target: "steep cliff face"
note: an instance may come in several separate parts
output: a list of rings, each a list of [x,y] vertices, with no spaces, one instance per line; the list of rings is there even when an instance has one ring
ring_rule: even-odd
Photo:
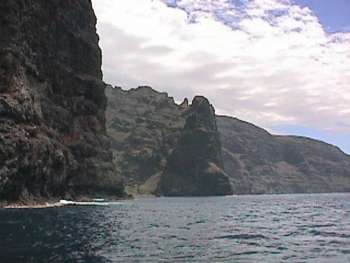
[[[162,184],[167,184],[169,193],[172,189],[180,189],[188,195],[194,191],[197,182],[174,174],[186,175],[194,167],[190,160],[198,163],[200,155],[198,149],[204,145],[196,146],[197,140],[202,137],[191,130],[184,132],[185,123],[190,122],[191,111],[187,100],[177,106],[166,94],[155,91],[150,88],[143,87],[138,89],[127,91],[119,89],[108,89],[108,132],[114,138],[113,142],[116,162],[125,178],[129,184],[138,186],[136,190],[141,193],[154,193],[159,187],[159,183],[166,170],[169,176],[166,183],[162,178]],[[234,194],[286,193],[337,192],[350,191],[350,157],[335,147],[328,144],[307,138],[288,136],[275,136],[252,124],[230,117],[216,116],[218,130],[221,140],[221,149],[225,173],[229,176]],[[208,146],[203,152],[217,152]],[[222,168],[220,157],[216,161]],[[207,107],[207,111],[203,116],[211,112]],[[182,189],[182,185],[187,185],[187,189]],[[175,195],[181,192],[173,190]],[[198,159],[193,160],[197,155]]]
[[[223,165],[221,153],[221,145],[219,135],[217,129],[214,109],[206,98],[197,96],[193,100],[191,105],[185,113],[185,126],[181,133],[178,143],[167,161],[167,166],[160,180],[159,189],[159,193],[168,196],[197,196],[220,195],[227,195],[232,194],[232,189],[228,177],[223,170]]]
[[[334,146],[318,141],[307,138],[291,136],[275,136],[270,134],[266,131],[249,123],[230,117],[217,117],[219,130],[223,147],[223,154],[225,170],[230,176],[235,193],[242,194],[283,193],[308,193],[331,192],[346,192],[350,191],[350,157]]]
[[[228,194],[230,187],[226,176],[222,170],[222,163],[220,143],[215,120],[214,109],[204,97],[197,97],[189,107],[187,98],[179,106],[165,93],[160,93],[149,87],[141,87],[127,91],[117,88],[109,87],[106,92],[108,98],[107,117],[107,129],[112,141],[115,163],[128,185],[129,191],[142,194],[156,193],[166,195],[217,195]],[[182,166],[181,170],[175,170],[176,166]]]
[[[127,91],[117,88],[107,87],[106,94],[108,98],[107,116],[107,130],[109,135],[112,139],[112,147],[114,155],[114,160],[118,169],[119,174],[123,176],[128,186],[130,192],[143,194],[155,192],[161,175],[166,167],[168,157],[177,143],[180,133],[184,126],[185,120],[182,114],[184,109],[176,104],[173,99],[166,94],[158,92],[149,87],[141,87]]]
[[[37,196],[61,196],[67,194],[87,194],[91,193],[122,194],[123,188],[120,180],[116,178],[108,140],[105,133],[105,121],[104,112],[106,104],[101,68],[101,54],[95,27],[96,21],[90,0],[1,0],[0,5],[0,174],[0,199],[25,199]]]

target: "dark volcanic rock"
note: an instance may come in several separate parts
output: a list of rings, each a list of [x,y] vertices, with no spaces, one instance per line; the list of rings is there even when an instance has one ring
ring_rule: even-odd
[[[112,146],[114,154],[114,159],[119,171],[126,181],[130,192],[145,194],[153,193],[170,195],[170,184],[176,189],[182,184],[189,184],[182,193],[177,191],[177,195],[219,195],[228,194],[230,187],[227,178],[221,169],[222,165],[220,143],[216,128],[214,109],[204,97],[197,97],[193,102],[193,106],[188,106],[188,100],[178,106],[167,93],[160,93],[149,87],[141,87],[127,91],[117,88],[108,87],[105,92],[108,98],[107,117],[107,131],[112,140]],[[176,165],[179,161],[187,173],[175,174],[172,164]],[[161,180],[164,189],[158,185]],[[185,155],[182,151],[186,151]]]
[[[1,0],[0,5],[0,199],[10,199],[29,198],[33,196],[61,196],[68,193],[73,194],[105,193],[118,195],[124,191],[122,185],[114,173],[114,168],[108,140],[105,133],[105,121],[104,112],[106,104],[101,68],[101,54],[98,44],[98,37],[95,29],[96,19],[93,12],[90,0],[35,0]]]
[[[217,129],[214,109],[206,98],[202,97],[195,97],[191,105],[185,114],[186,118],[185,126],[181,133],[180,139],[173,152],[168,159],[167,166],[165,171],[161,178],[158,191],[162,194],[168,196],[197,196],[220,195],[227,195],[232,194],[232,189],[228,177],[222,169],[223,165],[221,153],[221,146],[219,136]]]

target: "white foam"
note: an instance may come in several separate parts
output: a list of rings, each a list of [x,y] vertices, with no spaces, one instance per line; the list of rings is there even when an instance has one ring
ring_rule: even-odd
[[[96,202],[97,201],[88,202],[90,201],[86,202],[80,202],[64,200],[60,200],[60,202],[59,203],[63,205],[69,205],[86,206],[107,206],[110,204],[107,202],[103,202],[100,201]]]

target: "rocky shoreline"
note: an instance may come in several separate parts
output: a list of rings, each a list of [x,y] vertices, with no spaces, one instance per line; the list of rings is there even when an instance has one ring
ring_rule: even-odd
[[[87,197],[80,197],[72,199],[67,200],[57,199],[50,199],[30,200],[11,202],[0,202],[0,209],[36,209],[55,208],[71,206],[81,205],[87,204],[92,205],[97,205],[99,202],[104,203],[109,203],[123,201],[133,199],[134,197],[130,195],[124,198],[116,197],[111,198],[109,195],[108,199],[100,199],[104,202],[99,201],[97,202],[98,199]]]
[[[24,205],[19,203],[7,204],[9,205],[1,206],[0,204],[0,208],[7,209],[38,209],[53,208],[67,206],[58,202],[50,203],[52,202],[47,202],[45,203],[40,203],[28,205]]]
[[[209,100],[202,96],[195,96],[191,104],[186,97],[180,105],[166,93],[144,86],[129,90],[110,86],[103,82],[102,66],[102,55],[96,30],[96,20],[91,1],[83,0],[49,1],[38,0],[33,5],[24,0],[12,1],[0,1],[0,57],[0,208],[43,208],[64,206],[59,199],[89,202],[91,196],[101,196],[108,200],[131,197],[126,194],[166,196],[206,196],[236,194],[272,194],[338,192],[350,192],[350,157],[335,146],[305,137],[274,135],[250,123],[226,116],[217,116]]]

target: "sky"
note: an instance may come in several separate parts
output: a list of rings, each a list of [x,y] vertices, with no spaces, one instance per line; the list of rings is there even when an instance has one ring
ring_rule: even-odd
[[[186,97],[190,99],[195,95],[204,95],[209,99],[216,109],[217,114],[230,115],[253,123],[275,134],[291,134],[316,138],[338,146],[346,152],[350,154],[350,58],[350,0],[154,0],[92,0],[98,20],[97,26],[103,55],[103,66],[104,80],[108,83],[128,89],[143,85],[151,86],[157,90],[166,92],[180,102]]]

